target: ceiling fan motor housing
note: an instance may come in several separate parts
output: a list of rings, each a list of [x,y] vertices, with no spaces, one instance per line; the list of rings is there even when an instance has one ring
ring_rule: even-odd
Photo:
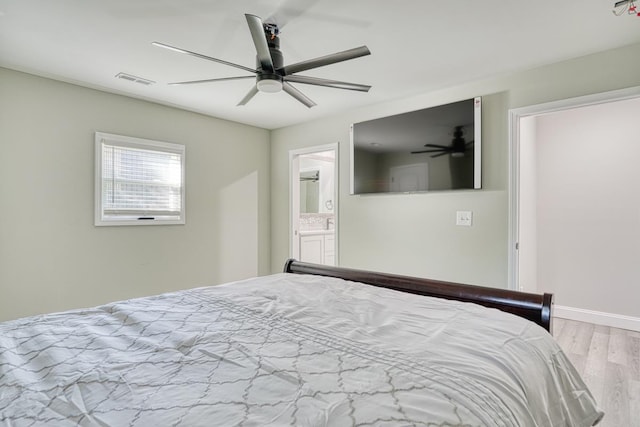
[[[454,132],[454,137],[452,141],[452,151],[460,156],[464,156],[464,153],[466,149],[466,142],[463,136],[463,126],[456,126]]]
[[[276,35],[272,35],[270,31],[265,28],[265,35],[272,60],[275,70],[282,69],[284,61],[283,55],[280,49],[280,38]],[[261,65],[258,60],[257,66],[259,69]]]
[[[262,92],[273,93],[278,92],[282,89],[284,72],[281,70],[284,63],[283,55],[280,49],[280,40],[277,35],[278,31],[276,26],[274,31],[272,24],[264,24],[264,30],[265,36],[274,68],[273,72],[263,69],[261,62],[258,56],[256,58],[256,69],[259,71],[256,76],[257,89]]]

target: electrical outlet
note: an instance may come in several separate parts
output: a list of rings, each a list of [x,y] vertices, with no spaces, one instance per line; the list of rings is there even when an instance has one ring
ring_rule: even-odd
[[[471,226],[472,224],[472,219],[473,215],[472,211],[457,211],[456,214],[456,225],[461,226]]]

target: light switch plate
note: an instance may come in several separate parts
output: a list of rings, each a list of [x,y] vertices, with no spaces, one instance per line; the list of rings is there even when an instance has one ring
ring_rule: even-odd
[[[472,219],[473,215],[472,211],[457,211],[456,214],[456,225],[461,226],[471,226],[472,224]]]

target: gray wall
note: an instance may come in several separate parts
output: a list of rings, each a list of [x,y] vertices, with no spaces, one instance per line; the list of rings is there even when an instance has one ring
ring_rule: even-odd
[[[0,320],[40,313],[94,305],[106,302],[202,285],[215,284],[270,272],[270,197],[269,132],[265,130],[0,68]],[[186,144],[186,226],[95,227],[93,223],[94,183],[94,131],[99,131]]]
[[[401,273],[496,287],[507,287],[508,189],[508,109],[627,87],[640,85],[640,75],[629,70],[640,70],[640,43],[626,47],[530,70],[497,77],[352,111],[348,113],[272,131],[272,271],[279,271],[288,254],[288,150],[336,142],[340,142],[340,158],[339,265]],[[483,190],[409,195],[349,196],[349,127],[351,123],[459,100],[483,95]],[[471,210],[474,214],[473,227],[455,227],[456,210]]]
[[[531,70],[484,80],[360,109],[343,114],[270,132],[204,116],[0,68],[0,320],[226,281],[279,271],[289,254],[288,150],[339,142],[340,265],[500,287],[507,286],[508,146],[508,109],[639,85],[640,75],[629,71],[640,69],[640,44],[631,46]],[[477,95],[483,96],[483,190],[410,195],[349,196],[349,123],[455,101]],[[95,130],[186,144],[187,148],[187,225],[181,226],[97,228],[93,226],[93,134]],[[474,227],[455,227],[455,210],[473,210]]]

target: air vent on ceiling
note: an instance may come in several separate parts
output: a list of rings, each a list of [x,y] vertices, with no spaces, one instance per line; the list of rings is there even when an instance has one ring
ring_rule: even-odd
[[[150,80],[139,77],[125,73],[120,72],[122,73],[119,73],[114,77],[137,83],[144,85],[150,85],[155,83],[156,82]]]

